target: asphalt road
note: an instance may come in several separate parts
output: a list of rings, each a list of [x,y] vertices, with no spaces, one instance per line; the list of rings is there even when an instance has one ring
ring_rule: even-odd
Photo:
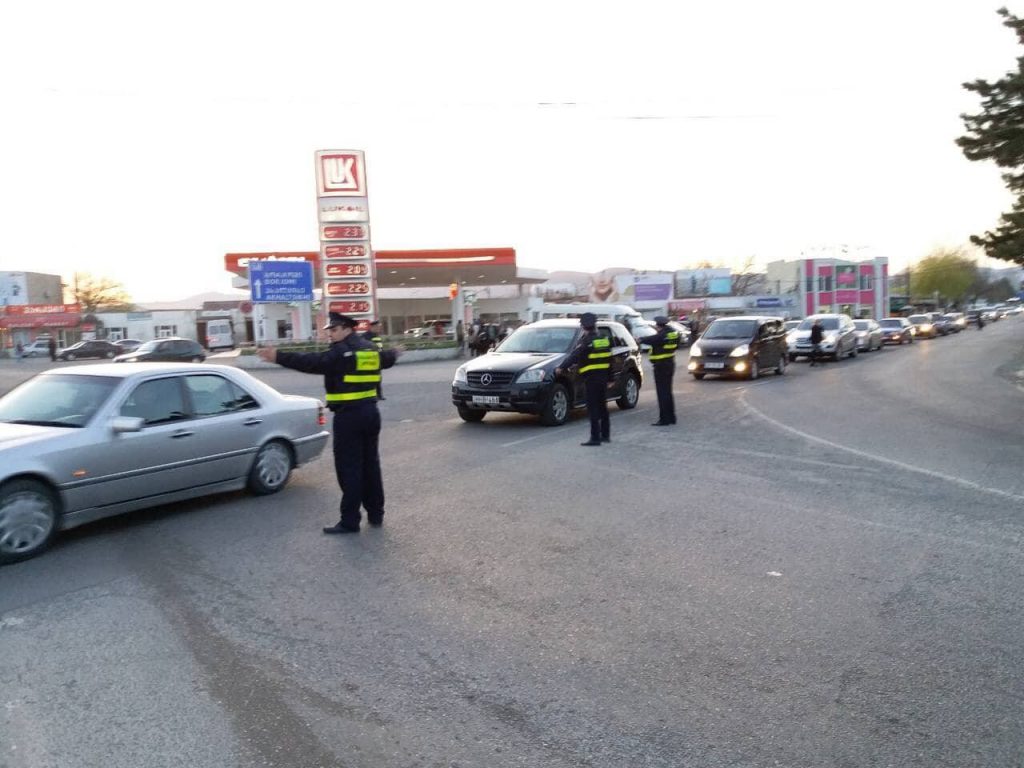
[[[541,428],[529,417],[490,414],[481,424],[462,424],[447,399],[453,362],[400,365],[385,374],[383,453],[388,514],[384,528],[342,538],[321,536],[320,526],[336,522],[338,495],[329,456],[298,470],[282,494],[257,499],[241,492],[147,511],[73,530],[40,558],[0,569],[0,767],[315,766],[629,766],[955,767],[1024,765],[1024,491],[1022,434],[1024,319],[1011,318],[975,331],[811,368],[803,361],[752,383],[676,377],[678,428],[656,430],[652,379],[635,411],[612,410],[612,444],[596,450],[578,447],[588,430],[582,413],[562,428]],[[258,376],[283,391],[319,395],[318,378],[274,368]],[[0,363],[0,392],[48,362]]]

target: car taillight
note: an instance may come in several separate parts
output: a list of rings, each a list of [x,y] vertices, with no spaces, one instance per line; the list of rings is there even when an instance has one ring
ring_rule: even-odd
[[[319,426],[326,426],[326,421],[325,409],[323,404],[318,404],[318,413],[317,422]]]

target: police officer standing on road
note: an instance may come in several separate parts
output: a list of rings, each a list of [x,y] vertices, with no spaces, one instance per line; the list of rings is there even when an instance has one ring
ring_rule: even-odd
[[[362,337],[374,344],[380,351],[384,351],[384,340],[381,334],[381,321],[378,319],[374,319],[369,322],[369,329],[362,334]],[[387,399],[382,394],[382,382],[377,385],[377,400],[383,400]]]
[[[580,444],[584,446],[600,446],[602,442],[610,442],[610,422],[607,405],[607,392],[612,352],[610,339],[606,336],[598,336],[596,329],[596,315],[588,312],[580,315],[580,323],[584,333],[579,343],[568,355],[556,371],[557,376],[573,365],[578,364],[578,372],[584,379],[586,398],[586,405],[591,429],[589,441]]]
[[[331,344],[326,352],[302,353],[278,351],[272,348],[258,349],[259,358],[298,371],[323,375],[328,407],[333,411],[333,446],[336,474],[342,493],[340,521],[336,525],[322,529],[327,534],[358,533],[361,519],[360,506],[365,507],[369,524],[375,527],[382,525],[384,514],[384,495],[378,448],[381,419],[376,403],[381,368],[391,368],[402,351],[401,347],[382,351],[354,331],[358,321],[346,315],[330,313],[327,327]]]
[[[679,333],[670,327],[666,316],[656,316],[655,321],[657,332],[653,337],[645,340],[651,347],[648,357],[654,372],[659,412],[659,418],[651,426],[667,426],[676,424],[676,418],[672,386],[675,369],[675,352],[679,345]]]

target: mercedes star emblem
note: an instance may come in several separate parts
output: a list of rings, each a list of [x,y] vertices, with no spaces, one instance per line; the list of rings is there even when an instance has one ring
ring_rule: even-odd
[[[492,382],[492,375],[489,373],[485,373],[481,375],[480,382],[483,386],[489,386]]]

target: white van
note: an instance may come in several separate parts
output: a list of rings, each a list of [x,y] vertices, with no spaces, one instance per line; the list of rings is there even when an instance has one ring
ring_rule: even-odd
[[[231,321],[227,319],[216,319],[207,321],[206,328],[206,348],[210,350],[220,349],[224,348],[229,349],[233,349],[235,345],[232,329]]]
[[[542,304],[540,309],[531,311],[533,321],[554,318],[577,318],[583,314],[589,312],[595,315],[598,319],[609,319],[623,324],[632,332],[635,325],[644,324],[644,319],[641,314],[628,305],[600,303],[581,303],[549,304]]]

